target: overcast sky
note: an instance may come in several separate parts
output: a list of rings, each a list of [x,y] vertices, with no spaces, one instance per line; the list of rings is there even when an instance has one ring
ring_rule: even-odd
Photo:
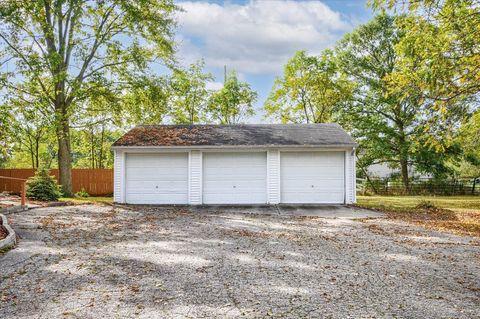
[[[177,3],[185,10],[178,14],[177,40],[179,44],[179,58],[185,66],[201,58],[205,60],[207,70],[215,76],[217,82],[209,84],[211,88],[221,87],[224,65],[230,70],[235,69],[240,77],[250,83],[259,94],[257,105],[258,113],[250,122],[262,122],[261,107],[273,84],[274,78],[281,75],[283,66],[296,50],[306,50],[312,54],[318,54],[325,48],[330,47],[344,34],[349,32],[356,26],[369,20],[372,16],[371,9],[366,7],[366,0],[285,1],[277,0],[243,1],[215,1],[181,1]]]

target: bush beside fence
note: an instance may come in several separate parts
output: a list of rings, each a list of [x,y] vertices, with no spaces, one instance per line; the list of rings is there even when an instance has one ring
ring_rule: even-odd
[[[416,179],[410,182],[409,189],[406,191],[402,182],[397,179],[394,180],[386,178],[382,179],[376,178],[362,179],[357,177],[357,192],[360,194],[396,195],[476,195],[480,195],[480,178],[470,177],[472,178],[451,179],[443,180],[437,180],[428,178]]]
[[[83,189],[91,195],[109,195],[113,194],[113,169],[72,169],[72,184],[73,192],[77,192]],[[35,175],[35,169],[0,169],[0,176],[20,178],[26,179]],[[0,191],[6,191],[16,193],[20,193],[21,189],[21,182],[13,180],[4,180],[0,179]],[[58,179],[59,174],[57,169],[52,169],[49,173]]]

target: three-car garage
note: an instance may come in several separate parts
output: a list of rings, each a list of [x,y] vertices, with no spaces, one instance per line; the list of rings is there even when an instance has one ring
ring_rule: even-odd
[[[354,171],[354,141],[337,125],[316,124],[314,125],[281,125],[201,126],[143,126],[135,128],[114,144],[115,158],[115,202],[133,204],[190,204],[194,205],[227,204],[340,204],[354,202]],[[319,133],[335,133],[335,137],[341,136],[342,140],[325,145],[325,137]],[[165,138],[176,132],[175,145],[163,145],[172,143],[171,138]],[[162,145],[152,144],[152,135],[157,137]],[[132,141],[132,136],[137,139],[133,145],[123,145],[127,141]],[[245,140],[256,136],[261,143],[255,140]],[[146,139],[150,145],[144,145]],[[200,146],[197,141],[204,141]],[[250,145],[244,143],[256,143]]]

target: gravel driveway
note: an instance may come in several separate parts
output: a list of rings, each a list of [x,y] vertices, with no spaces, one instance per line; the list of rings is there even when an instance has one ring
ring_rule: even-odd
[[[21,237],[18,248],[0,256],[0,318],[220,318],[471,318],[480,317],[480,244],[477,239],[436,232],[398,222],[381,219],[359,220],[236,214],[208,211],[193,213],[183,208],[113,208],[109,206],[84,205],[80,206],[35,209],[27,212],[9,215],[10,222]]]

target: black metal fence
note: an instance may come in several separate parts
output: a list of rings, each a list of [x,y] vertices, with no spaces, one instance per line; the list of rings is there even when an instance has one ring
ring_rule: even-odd
[[[410,181],[408,189],[406,189],[402,181],[398,179],[380,178],[357,178],[357,192],[360,194],[396,195],[480,195],[480,177],[473,177],[469,178],[465,178],[438,180],[439,179],[423,178],[417,179]]]

